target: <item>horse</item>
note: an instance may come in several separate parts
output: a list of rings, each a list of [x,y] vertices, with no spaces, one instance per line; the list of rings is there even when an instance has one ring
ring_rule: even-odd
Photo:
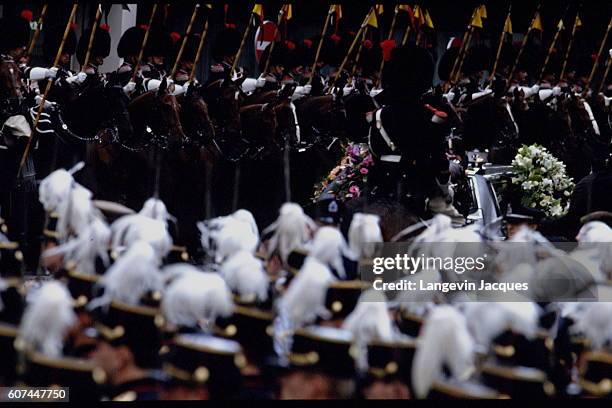
[[[466,150],[472,150],[477,149],[482,150],[490,149],[489,160],[497,164],[510,164],[520,144],[520,129],[515,119],[512,106],[505,97],[497,97],[491,96],[477,99],[469,104],[465,112],[462,116],[463,123],[462,130],[462,139]]]
[[[190,253],[199,247],[199,238],[196,224],[198,220],[212,218],[213,173],[220,158],[220,153],[214,142],[216,136],[213,122],[210,116],[208,106],[201,95],[203,88],[201,84],[191,83],[184,94],[177,97],[180,107],[180,119],[187,140],[172,163],[177,195],[175,214],[177,218],[179,229]]]
[[[593,166],[597,166],[606,161],[608,145],[591,120],[590,114],[584,99],[572,93],[566,93],[559,98],[556,110],[551,110],[548,119],[547,134],[555,135],[555,139],[548,147],[554,155],[566,164],[568,174],[576,180],[580,180],[591,172]]]

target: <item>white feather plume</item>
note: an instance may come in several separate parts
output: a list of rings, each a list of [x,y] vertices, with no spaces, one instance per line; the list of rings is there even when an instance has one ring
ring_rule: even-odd
[[[530,340],[535,335],[538,327],[539,309],[533,302],[466,302],[464,305],[464,314],[468,323],[468,327],[478,345],[487,350],[493,339],[508,329],[523,335]]]
[[[348,233],[350,250],[351,249],[358,258],[371,258],[374,254],[374,249],[371,244],[376,243],[383,242],[382,233],[380,227],[380,218],[378,215],[361,213],[356,213],[352,218]]]
[[[280,301],[279,308],[282,309],[282,313],[287,316],[294,326],[299,327],[315,321],[317,317],[327,317],[329,314],[325,307],[325,302],[327,290],[330,284],[334,279],[329,268],[314,257],[308,256],[305,260],[303,265],[296,277],[292,280],[287,290]]]
[[[381,292],[372,289],[365,292],[361,295],[355,308],[346,318],[342,324],[342,328],[350,331],[353,335],[358,352],[356,359],[357,365],[360,370],[367,370],[367,345],[372,342],[391,342],[394,338],[393,324],[390,318],[385,297]]]
[[[78,321],[73,308],[73,302],[69,292],[65,286],[56,280],[45,283],[37,290],[25,311],[19,330],[19,336],[24,342],[26,346],[51,357],[61,356],[65,337],[72,326]]]
[[[268,296],[269,279],[264,269],[263,263],[258,259],[249,251],[239,251],[226,260],[222,265],[220,271],[221,275],[231,290],[235,291],[242,297],[250,297],[255,296],[255,299],[262,302],[267,300]]]
[[[142,208],[139,212],[139,214],[156,220],[165,222],[170,221],[174,221],[176,220],[168,211],[166,206],[164,202],[157,198],[152,197],[146,200]]]
[[[583,304],[583,311],[580,315],[575,324],[571,329],[572,333],[581,333],[589,339],[593,348],[598,349],[606,347],[610,348],[612,344],[612,319],[609,318],[612,316],[612,302],[592,302]]]
[[[218,236],[221,230],[226,226],[232,223],[232,221],[239,221],[249,226],[248,230],[255,236],[257,241],[259,241],[259,233],[257,225],[253,216],[248,210],[240,209],[235,212],[227,216],[218,217],[197,223],[197,226],[200,232],[200,240],[203,248],[209,256],[214,257],[218,244]]]
[[[343,255],[350,257],[351,255],[349,248],[341,232],[337,229],[332,227],[324,226],[317,230],[312,241],[309,254],[314,258],[325,264],[332,266],[337,272],[341,278],[346,277],[343,260]]]
[[[122,216],[111,225],[112,239],[112,247],[115,251],[123,248],[127,248],[135,242],[140,241],[144,241],[149,243],[155,251],[159,259],[165,257],[171,250],[173,241],[168,231],[166,222],[138,214]]]
[[[63,255],[64,259],[64,264],[71,262],[75,262],[75,268],[79,273],[88,274],[96,274],[96,258],[100,258],[105,266],[109,264],[108,251],[111,236],[111,232],[110,228],[105,221],[100,218],[95,217],[87,227],[76,237],[71,239],[67,242],[56,247],[53,247],[45,251],[41,256],[46,257],[59,255]]]
[[[444,364],[448,367],[453,378],[462,380],[470,375],[473,369],[473,359],[474,343],[468,331],[464,316],[451,306],[444,305],[435,308],[431,311],[424,325],[412,366],[412,379],[415,392],[417,398],[425,398],[428,394],[432,384],[442,376]]]
[[[106,272],[99,281],[104,287],[104,295],[100,298],[94,299],[91,303],[93,309],[98,305],[108,304],[110,301],[115,300],[134,305],[138,304],[143,296],[148,292],[163,292],[163,282],[162,275],[158,267],[159,260],[155,251],[149,242],[138,241],[131,244],[127,251],[119,257],[116,261]]]
[[[259,241],[258,236],[254,234],[249,223],[233,217],[226,221],[215,236],[216,242],[215,260],[219,263],[238,252],[242,251],[246,251],[251,253],[255,253]]]
[[[84,162],[79,162],[71,170],[57,169],[42,180],[39,187],[39,200],[47,212],[51,212],[56,210],[59,204],[67,200],[70,191],[74,182],[73,174],[75,173],[84,167]]]
[[[176,326],[196,327],[205,322],[213,322],[218,317],[226,317],[232,314],[233,304],[231,293],[225,282],[217,273],[203,272],[189,264],[174,264],[171,272],[177,276],[167,287],[162,300],[161,309],[168,322]]]
[[[303,209],[298,204],[292,203],[286,203],[281,206],[278,219],[264,231],[264,236],[267,231],[274,231],[268,246],[268,252],[271,253],[278,251],[283,262],[286,262],[289,254],[295,249],[299,248],[309,240],[310,232],[315,230],[315,224],[313,220],[304,213]]]

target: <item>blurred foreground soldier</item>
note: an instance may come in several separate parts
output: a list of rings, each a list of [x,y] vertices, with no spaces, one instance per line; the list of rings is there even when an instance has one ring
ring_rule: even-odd
[[[32,294],[32,299],[25,312],[19,330],[19,334],[15,344],[16,348],[25,355],[25,364],[22,369],[22,380],[27,386],[40,387],[58,386],[70,388],[70,399],[75,401],[92,400],[98,400],[100,396],[101,385],[105,380],[105,373],[94,362],[67,356],[64,352],[70,334],[73,330],[77,322],[76,314],[73,309],[73,301],[68,291],[64,285],[56,281],[51,281],[44,284]]]
[[[351,399],[355,392],[355,362],[351,354],[352,335],[350,331],[328,327],[311,326],[307,328],[298,330],[293,337],[293,343],[288,358],[289,362],[287,366],[279,368],[279,382],[280,386],[279,399]]]
[[[99,75],[99,67],[103,64],[104,60],[110,53],[111,40],[109,32],[110,28],[105,24],[101,24],[96,31],[93,42],[89,61],[87,66],[80,69],[88,75]],[[92,28],[87,28],[82,34],[79,40],[76,53],[79,64],[84,64]]]
[[[234,399],[240,394],[241,378],[240,370],[246,362],[240,346],[237,342],[207,335],[197,334],[185,334],[176,337],[164,359],[163,368],[169,378],[160,397],[165,400],[197,400],[220,399]]]
[[[432,85],[434,65],[431,56],[427,50],[414,46],[395,48],[383,74],[383,87],[389,91],[389,105],[376,111],[369,119],[372,125],[370,131],[369,141],[370,149],[376,160],[369,177],[371,194],[374,198],[397,200],[418,214],[422,214],[427,210],[437,213],[446,213],[452,216],[459,216],[451,203],[452,198],[448,189],[449,178],[448,161],[445,155],[445,132],[446,114],[422,102],[421,97]]]
[[[163,285],[158,267],[158,256],[149,243],[140,241],[134,243],[108,270],[99,282],[105,288],[102,296],[91,301],[90,305],[95,317],[94,327],[88,334],[97,339],[96,347],[91,356],[92,360],[101,366],[106,374],[108,384],[111,388],[109,398],[115,400],[158,400],[162,378],[159,371],[160,366],[161,328],[165,322],[158,306]]]

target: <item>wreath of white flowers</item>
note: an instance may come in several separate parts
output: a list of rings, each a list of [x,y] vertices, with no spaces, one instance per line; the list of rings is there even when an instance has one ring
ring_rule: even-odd
[[[570,197],[575,186],[573,180],[567,176],[565,164],[556,158],[542,146],[536,144],[528,146],[524,145],[519,149],[512,163],[515,175],[512,179],[513,183],[521,188],[523,194],[521,203],[527,207],[539,209],[545,212],[548,217],[557,218],[566,214],[569,208]]]

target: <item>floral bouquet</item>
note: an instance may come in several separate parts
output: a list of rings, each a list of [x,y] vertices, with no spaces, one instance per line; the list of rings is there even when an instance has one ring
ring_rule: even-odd
[[[315,203],[323,193],[333,195],[339,201],[344,201],[361,196],[366,183],[369,171],[369,167],[374,163],[367,144],[349,143],[339,165],[332,169],[325,179],[316,185],[313,200]]]
[[[575,186],[572,179],[566,175],[566,169],[565,164],[553,156],[545,147],[536,144],[528,146],[524,145],[519,149],[512,163],[513,168],[516,175],[512,179],[513,184],[521,187],[523,193],[522,204],[528,207],[543,210],[548,217],[556,218],[565,215],[569,207],[569,199]]]

